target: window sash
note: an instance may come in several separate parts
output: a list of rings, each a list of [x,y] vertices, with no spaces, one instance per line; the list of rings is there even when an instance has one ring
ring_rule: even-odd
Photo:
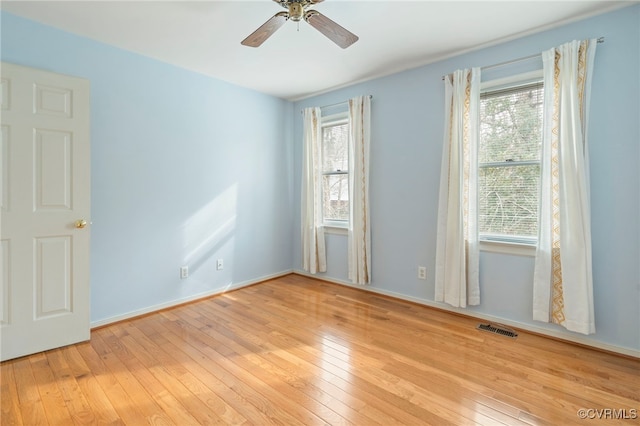
[[[535,181],[524,185],[516,186],[518,181],[509,180],[493,185],[486,181],[487,177],[480,171],[479,176],[479,201],[478,218],[479,236],[481,240],[502,241],[523,244],[534,244],[537,240],[537,232],[539,224],[538,210],[539,212],[540,185],[539,176],[540,162],[529,161],[517,163],[513,162],[503,163],[498,163],[493,166],[486,165],[479,169],[488,171],[493,170],[505,172],[495,178],[500,179],[508,179],[513,178],[518,179],[519,173],[515,171],[533,167],[538,169],[538,175]],[[515,194],[528,194],[536,199],[534,205],[527,204],[527,198],[514,200]],[[511,233],[496,232],[496,228],[504,230],[511,230]],[[509,169],[514,170],[513,174],[508,172]],[[502,213],[495,213],[498,209]]]
[[[323,222],[331,221],[333,222],[344,223],[348,222],[349,214],[349,189],[348,174],[344,173],[332,174],[323,174],[322,184]]]
[[[322,165],[323,170],[322,173],[323,179],[322,190],[322,208],[323,224],[330,227],[345,228],[348,226],[349,209],[348,190],[348,177],[349,173],[348,166],[348,141],[344,140],[344,151],[347,157],[344,168],[336,169],[326,169],[326,163],[323,158]],[[324,157],[325,149],[324,131],[329,128],[340,126],[349,125],[348,111],[323,117],[321,126],[323,138],[322,143],[322,151]],[[332,177],[345,181],[347,187],[342,189],[347,193],[338,194],[338,198],[331,199],[332,195],[337,195],[330,193],[328,186]],[[342,199],[343,195],[347,195],[345,199]],[[333,206],[327,205],[327,203],[333,204]]]
[[[478,168],[485,168],[506,167],[529,166],[532,165],[540,165],[540,160],[530,160],[528,161],[510,161],[498,162],[480,163]]]
[[[512,214],[505,212],[506,216],[501,217],[491,210],[490,200],[485,200],[486,204],[482,210],[478,207],[478,226],[484,227],[486,231],[479,230],[479,237],[481,241],[533,246],[537,244],[537,231],[539,224],[538,214],[540,199],[540,177],[538,176],[536,182],[532,182],[535,187],[537,202],[535,206],[529,206],[535,209],[535,224],[535,230],[532,235],[517,235],[518,231],[522,231],[531,226],[531,222],[527,225],[527,218],[523,216],[523,225],[518,224],[518,216],[517,211]],[[536,167],[540,170],[541,162],[539,158],[520,161],[507,158],[503,161],[478,162],[479,174],[479,187],[483,188],[483,195],[487,196],[492,188],[483,180],[487,176],[483,172],[491,169],[504,171],[504,177],[508,176],[507,168]],[[518,82],[517,79],[511,80],[508,85],[502,85],[501,87],[485,88],[481,94],[481,100],[488,100],[535,89],[542,89],[543,85],[541,79],[531,80]],[[481,213],[488,217],[495,217],[500,220],[513,220],[513,234],[506,234],[498,232],[487,232],[486,227],[490,224],[481,217]],[[518,188],[513,186],[511,181],[505,181],[506,194],[515,194],[522,191]],[[502,229],[508,229],[508,225]]]

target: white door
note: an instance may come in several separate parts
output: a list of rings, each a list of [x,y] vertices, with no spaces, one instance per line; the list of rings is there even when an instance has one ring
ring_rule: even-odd
[[[89,81],[6,63],[0,66],[1,82],[1,153],[0,268],[0,360],[6,360],[86,340],[90,338],[89,249],[90,180]]]

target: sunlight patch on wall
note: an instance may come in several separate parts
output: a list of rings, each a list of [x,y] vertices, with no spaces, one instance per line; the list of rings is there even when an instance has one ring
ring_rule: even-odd
[[[188,265],[191,271],[195,272],[202,265],[210,261],[214,262],[220,255],[220,251],[224,246],[226,251],[229,244],[233,246],[233,240],[236,227],[237,213],[237,184],[233,184],[218,196],[195,213],[183,225],[183,264]]]

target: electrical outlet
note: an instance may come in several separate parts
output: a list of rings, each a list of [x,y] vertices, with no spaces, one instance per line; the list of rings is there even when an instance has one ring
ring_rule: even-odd
[[[180,278],[183,279],[188,277],[189,275],[188,266],[182,266],[180,269]]]
[[[223,270],[224,265],[223,260],[224,259],[217,259],[216,269],[219,270]]]
[[[425,280],[426,280],[426,267],[424,266],[419,266],[418,269],[418,279]]]

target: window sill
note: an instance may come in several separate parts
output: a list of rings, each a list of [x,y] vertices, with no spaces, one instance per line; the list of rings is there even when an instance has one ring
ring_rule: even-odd
[[[486,252],[514,255],[535,257],[536,251],[536,245],[519,243],[500,241],[480,240],[480,250]]]
[[[323,225],[323,228],[325,232],[325,234],[344,235],[348,235],[348,230],[347,226],[331,225]]]

